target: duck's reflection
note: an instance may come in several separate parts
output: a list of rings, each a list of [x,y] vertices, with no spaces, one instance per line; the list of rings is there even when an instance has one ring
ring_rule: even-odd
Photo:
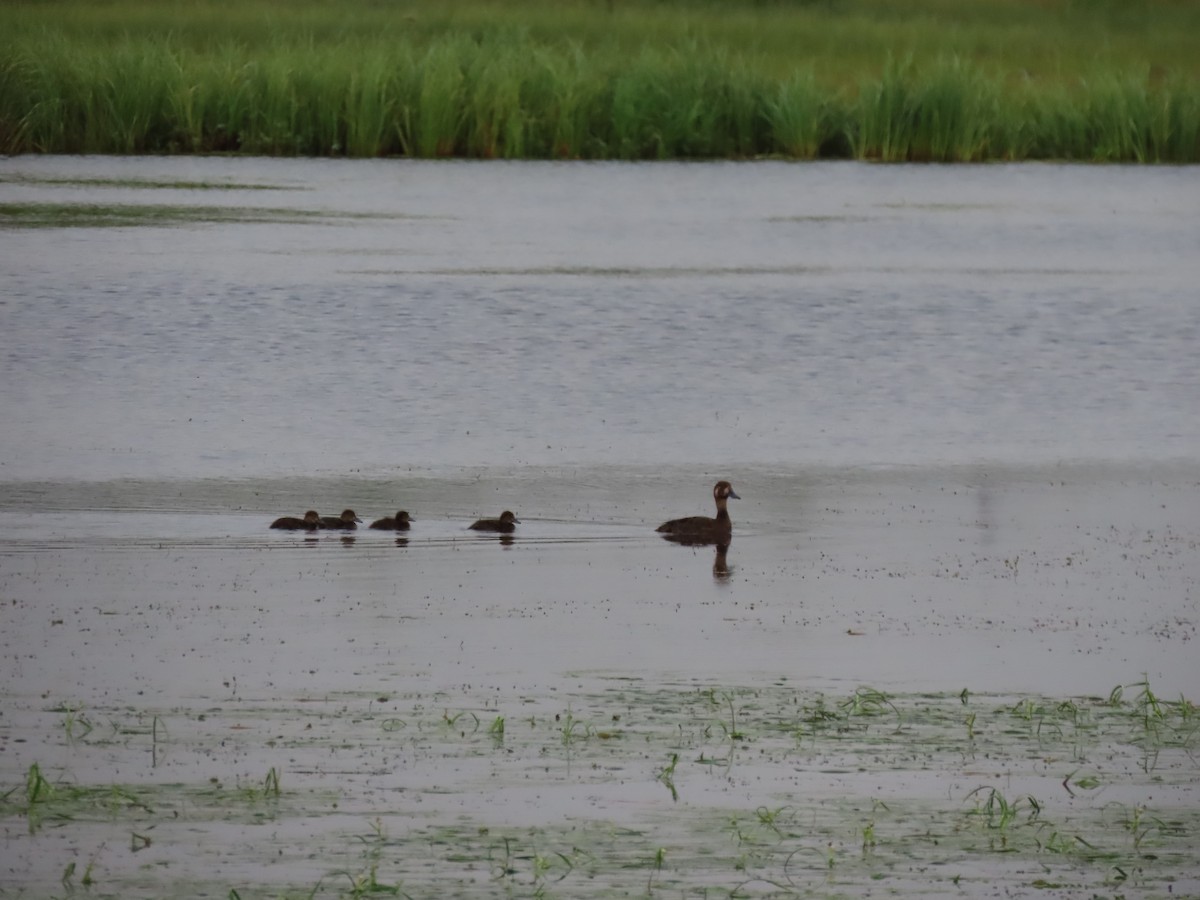
[[[714,579],[718,581],[727,581],[730,575],[730,568],[727,562],[727,552],[729,547],[729,543],[715,544],[715,553],[712,570]]]
[[[406,537],[397,537],[394,542],[397,547],[407,547],[409,543],[409,539]]]
[[[713,579],[719,581],[727,581],[732,571],[727,559],[727,555],[731,542],[706,539],[700,537],[676,534],[662,534],[663,539],[669,542],[691,547],[706,546],[713,546],[715,551],[712,569]]]

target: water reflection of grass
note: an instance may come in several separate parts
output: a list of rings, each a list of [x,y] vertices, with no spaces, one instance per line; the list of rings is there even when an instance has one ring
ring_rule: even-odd
[[[301,187],[263,183],[243,183],[220,181],[193,181],[172,179],[91,177],[84,176],[62,177],[21,174],[0,175],[0,184],[7,183],[69,187],[168,190],[187,190],[191,191],[206,190],[305,190]]]
[[[643,158],[787,156],[898,160],[1067,159],[1184,162],[1200,159],[1200,111],[1194,38],[1200,25],[1195,5],[1161,0],[1074,3],[841,0],[827,3],[679,2],[562,3],[545,1],[339,4],[205,1],[183,7],[73,1],[49,7],[24,2],[0,6],[0,152],[232,152],[291,155]]]
[[[308,835],[319,874],[306,884],[259,884],[240,876],[212,886],[219,893],[321,896],[447,892],[460,896],[805,893],[853,895],[872,887],[911,897],[991,888],[1164,892],[1176,883],[1186,894],[1200,860],[1200,809],[1194,799],[1200,717],[1191,701],[1160,699],[1146,682],[1096,697],[988,696],[969,692],[895,695],[866,686],[840,698],[807,692],[780,683],[765,687],[655,685],[623,679],[613,687],[555,692],[552,705],[526,697],[459,694],[325,698],[321,703],[239,703],[190,714],[180,710],[86,710],[60,703],[45,712],[67,751],[68,768],[53,773],[35,762],[0,800],[0,818],[31,833],[59,833],[78,846],[88,822],[94,847],[127,845],[134,854],[181,838],[215,860],[244,852],[220,826],[268,823],[283,833],[277,853],[288,853],[297,833]],[[179,771],[222,753],[275,761],[251,777],[208,767],[198,783],[136,781],[89,785],[77,782],[81,771],[122,753],[147,760],[151,746]],[[85,875],[98,889],[119,894],[139,877],[97,849]],[[513,794],[545,796],[536,825],[505,825]],[[264,832],[254,851],[271,853],[276,837]],[[345,809],[369,825],[345,830]],[[22,854],[22,838],[13,836],[10,851]]]
[[[200,205],[59,203],[0,203],[0,228],[46,228],[160,226],[208,223],[275,223],[298,224],[380,217],[363,214],[329,213],[311,210],[278,208]]]

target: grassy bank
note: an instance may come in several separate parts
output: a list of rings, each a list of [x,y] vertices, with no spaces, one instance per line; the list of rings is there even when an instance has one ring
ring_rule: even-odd
[[[0,150],[7,153],[165,153],[234,152],[286,155],[382,155],[565,158],[846,157],[889,160],[1067,159],[1100,161],[1193,162],[1200,160],[1200,67],[1193,48],[1200,31],[1200,6],[1182,2],[1075,2],[909,0],[900,4],[869,0],[678,2],[416,2],[330,4],[211,0],[186,4],[88,3],[68,0],[0,6]]]

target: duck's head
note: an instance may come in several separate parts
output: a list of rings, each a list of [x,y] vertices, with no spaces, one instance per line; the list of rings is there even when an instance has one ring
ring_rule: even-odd
[[[343,522],[349,523],[354,522],[362,522],[362,519],[358,517],[352,509],[344,509],[339,518]]]
[[[742,499],[734,491],[731,485],[728,481],[718,481],[714,487],[713,491],[714,499],[720,501],[731,498],[734,499]]]
[[[506,510],[499,516],[499,521],[506,524],[511,523],[519,524],[520,522],[513,512]]]

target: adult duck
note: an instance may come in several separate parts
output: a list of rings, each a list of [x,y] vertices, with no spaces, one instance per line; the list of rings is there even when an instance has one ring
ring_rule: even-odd
[[[724,480],[716,483],[713,489],[713,495],[717,510],[717,517],[695,516],[674,519],[663,523],[656,530],[669,540],[685,543],[728,543],[732,533],[732,524],[727,508],[727,499],[742,499],[735,492],[729,482]]]

